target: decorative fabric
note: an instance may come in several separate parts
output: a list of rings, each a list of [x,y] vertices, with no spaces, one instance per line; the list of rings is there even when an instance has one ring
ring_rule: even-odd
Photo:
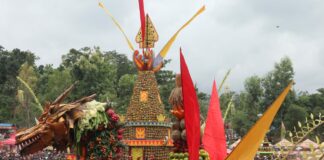
[[[122,28],[120,24],[118,22],[113,16],[110,12],[104,5],[102,2],[99,2],[99,6],[104,10],[106,14],[108,14],[114,23],[117,27],[122,33],[127,42],[129,48],[133,51],[135,51],[135,50],[131,42],[128,38],[125,32]]]
[[[156,58],[153,65],[154,66],[158,65],[163,59],[165,57],[169,50],[172,45],[180,32],[186,27],[199,15],[205,10],[205,6],[202,7],[196,12],[194,16],[187,21],[171,38],[167,43],[162,49],[159,54]]]
[[[185,124],[187,141],[188,145],[189,155],[189,160],[198,160],[199,158],[200,136],[200,115],[198,99],[196,93],[195,88],[190,75],[189,71],[182,53],[181,48],[180,51],[180,55],[181,73],[183,100],[184,107],[185,113],[185,122],[189,122]]]
[[[273,120],[280,107],[292,86],[293,83],[291,82],[278,97],[267,110],[263,115],[256,123],[248,132],[244,137],[240,143],[235,148],[226,159],[229,160],[249,160],[254,159],[256,153],[260,145]]]
[[[143,0],[138,0],[139,4],[140,15],[141,25],[141,29],[142,33],[141,31],[142,42],[142,46],[144,46],[146,33],[146,26],[145,28],[146,24],[145,16],[144,5]]]
[[[216,86],[216,82],[214,80],[212,91],[209,107],[207,116],[206,125],[203,138],[202,140],[204,148],[209,154],[211,160],[223,160],[225,159],[227,155],[226,140],[224,126],[218,95]]]

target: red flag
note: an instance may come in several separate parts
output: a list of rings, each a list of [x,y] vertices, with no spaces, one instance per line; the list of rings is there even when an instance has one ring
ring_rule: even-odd
[[[145,17],[144,4],[143,0],[138,0],[139,4],[140,16],[141,23],[142,39],[143,47],[144,49],[145,37],[145,24],[146,26]]]
[[[227,154],[226,140],[224,128],[224,125],[220,108],[220,104],[216,87],[216,83],[214,80],[213,87],[210,102],[207,116],[206,125],[203,138],[202,140],[204,147],[204,148],[209,154],[211,160],[223,160],[226,158]]]
[[[183,102],[185,114],[185,124],[187,141],[189,153],[189,160],[198,160],[199,158],[200,136],[200,116],[199,105],[195,89],[188,69],[180,48],[180,54],[181,76],[182,86]]]

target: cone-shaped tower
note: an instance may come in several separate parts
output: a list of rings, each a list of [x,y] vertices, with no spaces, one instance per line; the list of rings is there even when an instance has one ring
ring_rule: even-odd
[[[153,51],[149,48],[153,47],[156,39],[157,41],[157,34],[151,21],[146,15],[147,20],[145,25],[151,27],[146,29],[147,42],[144,46],[143,55],[139,55],[139,51],[135,51],[133,58],[135,64],[138,69],[138,76],[133,89],[133,93],[126,115],[125,124],[124,141],[127,146],[128,150],[126,153],[126,157],[133,160],[142,160],[146,159],[163,160],[168,159],[168,155],[173,145],[170,135],[171,129],[171,122],[167,121],[166,119],[164,107],[160,97],[158,86],[154,73],[160,70],[153,67],[152,66],[154,59]],[[139,35],[138,38],[138,43],[142,43]]]
[[[163,160],[168,159],[168,155],[173,145],[172,141],[170,138],[171,123],[166,121],[166,118],[164,114],[164,106],[160,98],[159,92],[155,76],[153,71],[139,71],[137,80],[135,84],[132,97],[127,111],[126,118],[126,122],[124,136],[124,141],[128,146],[128,153],[132,158],[134,160],[150,158],[154,158],[156,160]]]

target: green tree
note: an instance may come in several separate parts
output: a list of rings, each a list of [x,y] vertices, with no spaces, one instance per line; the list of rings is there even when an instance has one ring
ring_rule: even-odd
[[[34,99],[33,96],[29,90],[26,86],[20,83],[18,90],[22,91],[20,97],[21,95],[20,101],[20,105],[17,105],[15,109],[15,116],[14,114],[15,120],[17,125],[21,126],[28,127],[32,126],[35,122],[33,117],[38,117],[41,111],[36,109],[37,107]],[[38,78],[33,66],[29,65],[28,63],[24,63],[21,67],[18,75],[23,81],[27,83],[29,87],[33,90],[37,87],[36,86]]]
[[[293,104],[288,107],[287,112],[284,119],[285,126],[286,126],[288,130],[293,131],[294,127],[297,126],[298,126],[298,121],[301,122],[303,122],[307,116],[307,112],[305,108],[306,107],[299,106],[295,104]]]
[[[38,98],[39,96],[42,102],[48,101],[51,102],[55,100],[57,96],[61,94],[64,90],[72,84],[73,84],[72,78],[70,73],[70,69],[66,69],[62,70],[58,69],[52,69],[52,68],[48,66],[48,69],[44,69],[46,70],[40,75],[42,82],[38,83],[39,85],[38,94]]]
[[[16,78],[18,76],[19,70],[22,64],[26,62],[30,65],[34,65],[36,59],[37,59],[35,55],[32,53],[28,51],[22,51],[18,49],[15,49],[11,51],[5,50],[1,45],[0,48],[0,122],[9,122],[14,123],[14,111],[15,107],[17,104],[16,96],[17,92],[17,89],[19,84]]]
[[[99,50],[93,51],[88,53],[88,49],[84,49],[84,56],[81,56],[78,60],[71,68],[72,78],[74,81],[78,81],[78,84],[74,91],[73,95],[75,98],[93,94],[96,92],[98,100],[105,101],[107,98],[113,101],[117,98],[116,91],[114,87],[114,82],[116,81],[117,71],[117,67],[115,63],[111,63],[108,58],[105,57]]]
[[[245,90],[245,95],[241,98],[243,98],[241,103],[245,103],[242,105],[244,106],[243,110],[249,115],[249,120],[252,122],[256,122],[256,121],[258,118],[258,114],[262,113],[261,106],[261,102],[263,95],[263,89],[261,85],[261,78],[260,78],[257,76],[253,76],[246,79],[244,84]]]
[[[159,87],[159,90],[161,98],[162,101],[165,106],[165,111],[166,109],[167,113],[171,110],[171,107],[168,101],[170,94],[172,90],[175,86],[175,74],[173,71],[162,69],[156,75],[157,82]],[[171,61],[169,60],[165,61],[164,60],[164,65],[166,65]]]
[[[312,113],[313,114],[316,116],[320,114],[324,115],[324,89],[322,88],[321,88],[317,90],[317,93],[310,94],[306,92],[303,92],[299,93],[297,101],[296,100],[295,104],[301,106],[306,109],[307,113],[307,114],[303,116],[305,117]],[[324,139],[324,127],[320,127],[314,131],[314,135],[320,136],[320,139]]]
[[[279,95],[289,83],[293,80],[294,76],[294,71],[293,66],[291,60],[287,57],[283,57],[279,63],[275,63],[275,68],[266,75],[262,82],[262,85],[264,89],[264,97],[262,106],[267,107],[271,105],[271,104]],[[291,91],[287,96],[272,124],[272,129],[270,133],[270,136],[274,136],[278,137],[280,136],[274,133],[280,133],[280,125],[282,120],[283,122],[286,112],[287,114],[287,109],[295,100],[296,102],[296,95],[295,91]],[[268,108],[262,108],[263,112]]]
[[[241,137],[242,137],[247,133],[250,128],[254,123],[250,121],[246,112],[240,110],[236,110],[234,114],[231,118],[231,125],[235,132]]]
[[[137,77],[136,74],[125,74],[119,79],[118,88],[119,97],[117,98],[117,102],[118,106],[114,109],[120,114],[125,114],[131,97],[132,95],[133,88]]]

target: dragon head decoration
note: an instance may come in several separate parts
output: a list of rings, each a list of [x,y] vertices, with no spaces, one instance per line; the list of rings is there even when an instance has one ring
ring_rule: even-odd
[[[44,107],[44,111],[38,119],[38,123],[34,126],[30,128],[26,129],[18,130],[16,137],[16,143],[19,153],[23,156],[35,153],[49,146],[53,146],[55,148],[59,151],[64,151],[67,147],[71,145],[73,137],[72,128],[74,128],[75,122],[83,116],[82,106],[83,108],[85,103],[92,101],[95,96],[95,94],[78,100],[74,102],[66,104],[61,104],[63,101],[74,87],[74,85],[72,85],[59,96],[54,102],[50,103],[46,103]]]

